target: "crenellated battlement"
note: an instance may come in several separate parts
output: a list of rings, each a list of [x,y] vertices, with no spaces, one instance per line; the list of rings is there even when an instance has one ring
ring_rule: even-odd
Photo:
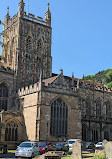
[[[5,23],[4,21],[5,25],[5,30],[7,28],[18,20],[20,17],[25,19],[30,20],[33,22],[35,22],[49,26],[51,26],[51,14],[49,8],[49,2],[48,5],[48,9],[45,15],[45,20],[43,20],[43,18],[39,16],[35,16],[34,14],[29,13],[27,14],[24,10],[25,3],[22,1],[20,1],[19,6],[19,12],[12,17],[13,18],[10,18],[9,11],[9,6],[7,9],[7,15],[5,17]]]
[[[44,21],[42,17],[33,15],[34,14],[28,13],[28,15],[25,11],[23,17],[23,18],[29,20],[33,21],[34,22],[41,23],[39,24],[47,25],[47,22],[45,20]],[[19,13],[15,14],[11,19],[9,15],[8,19],[6,15],[6,18],[7,20],[3,23],[5,23],[5,28],[7,28],[13,24],[18,20],[18,14]]]
[[[28,13],[24,12],[24,18],[32,21],[40,23],[46,25],[46,23],[43,19],[42,17],[37,16],[37,17],[34,15],[30,13],[26,14]]]
[[[39,83],[35,83],[35,84],[28,86],[22,88],[18,90],[18,94],[19,96],[23,96],[34,93],[39,91]]]
[[[44,82],[40,83],[42,82],[40,82],[27,86],[24,87],[19,89],[18,92],[19,97],[20,96],[24,96],[30,94],[35,93],[40,91],[42,87],[42,84],[44,87]]]

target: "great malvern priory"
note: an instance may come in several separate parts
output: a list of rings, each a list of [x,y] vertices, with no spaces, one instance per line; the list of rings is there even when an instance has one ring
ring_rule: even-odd
[[[24,10],[25,3],[21,0],[19,4],[19,12],[10,19],[9,11],[8,7],[4,22],[4,32],[7,36],[3,36],[3,41],[2,54],[3,59],[0,62],[0,141],[8,145],[9,148],[13,148],[23,141],[46,141],[46,132],[48,133],[47,140],[53,142],[66,141],[67,139],[74,138],[82,139],[84,141],[91,141],[96,142],[104,140],[102,139],[112,140],[112,90],[109,89],[103,84],[88,81],[81,79],[74,78],[74,74],[70,77],[63,75],[63,70],[61,69],[59,74],[52,73],[51,39],[52,35],[51,20],[51,14],[48,2],[48,7],[44,21],[41,17],[31,14],[27,14]],[[48,125],[46,123],[46,114],[49,114],[50,119]]]

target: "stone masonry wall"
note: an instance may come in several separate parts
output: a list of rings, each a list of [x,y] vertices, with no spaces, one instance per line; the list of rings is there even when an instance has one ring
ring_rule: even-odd
[[[41,110],[40,115],[41,119],[40,120],[40,140],[46,140],[45,131],[46,133],[46,124],[45,115],[49,112],[51,115],[51,104],[53,100],[58,98],[59,97],[64,100],[68,107],[68,134],[67,138],[80,138],[81,140],[81,113],[78,109],[78,98],[73,96],[66,95],[62,95],[50,92],[42,92],[42,102],[40,108],[40,112]],[[51,136],[50,135],[50,123],[49,121],[49,125],[48,140],[51,141],[62,141],[66,140],[66,138],[56,137],[58,138]]]
[[[25,139],[29,138],[28,139],[33,141],[35,140],[36,132],[36,124],[37,108],[37,93],[32,93],[34,94],[25,95],[27,96],[22,96],[21,99],[23,98],[23,104],[24,102],[23,107],[23,119],[25,124],[25,128],[24,131],[27,131],[22,133],[27,135],[28,136],[24,136],[24,140]]]

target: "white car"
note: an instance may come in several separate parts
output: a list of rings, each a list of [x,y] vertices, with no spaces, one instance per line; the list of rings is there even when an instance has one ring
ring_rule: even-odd
[[[73,148],[73,143],[77,142],[75,141],[80,141],[81,142],[83,140],[79,139],[70,139],[66,141],[68,142],[67,143],[69,146],[69,151],[72,152]]]
[[[16,150],[15,155],[15,157],[25,157],[32,158],[38,155],[39,155],[40,152],[38,151],[40,150],[38,146],[38,143],[37,142],[33,142],[27,141],[29,142],[22,142],[18,147]]]
[[[97,148],[103,148],[103,143],[102,142],[98,142],[95,146]]]

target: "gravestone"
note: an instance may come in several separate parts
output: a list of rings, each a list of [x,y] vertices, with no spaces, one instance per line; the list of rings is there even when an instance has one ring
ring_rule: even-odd
[[[73,145],[73,148],[72,159],[82,159],[81,146],[81,142],[80,141],[76,141]]]
[[[109,141],[105,141],[103,142],[106,156],[108,159],[112,159],[112,141],[107,142]]]
[[[56,153],[51,151],[50,153],[50,151],[42,155],[34,157],[36,158],[34,159],[61,159],[61,157],[57,154]]]

